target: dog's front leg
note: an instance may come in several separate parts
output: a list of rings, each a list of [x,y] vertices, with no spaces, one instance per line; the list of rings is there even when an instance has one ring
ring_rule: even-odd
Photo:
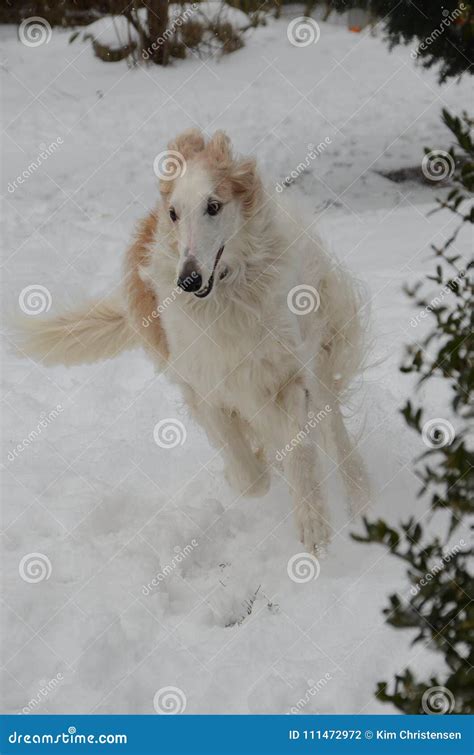
[[[308,393],[302,379],[298,378],[286,385],[277,398],[277,404],[284,437],[284,446],[287,450],[284,457],[284,467],[285,475],[294,495],[296,521],[301,541],[310,553],[321,553],[330,540],[330,527],[323,492],[319,481],[320,473],[318,462],[317,449],[310,435],[311,430],[308,411]]]
[[[254,452],[245,431],[245,425],[238,415],[222,409],[206,408],[203,413],[203,424],[213,445],[220,445],[224,459],[226,479],[233,488],[242,495],[254,497],[264,496],[268,491],[270,486],[270,473],[262,451]]]
[[[226,479],[231,486],[242,495],[254,497],[261,497],[268,492],[270,485],[270,472],[262,449],[254,453],[247,435],[245,424],[237,414],[221,409],[206,410],[206,422],[209,435],[218,439],[222,448],[225,464]]]
[[[270,485],[270,472],[264,456],[263,451],[253,451],[245,422],[236,413],[223,409],[214,407],[198,401],[196,395],[188,389],[185,394],[188,405],[191,409],[196,419],[206,432],[211,444],[221,449],[225,465],[225,472],[227,481],[239,494],[252,497],[259,497],[264,495],[268,492]]]

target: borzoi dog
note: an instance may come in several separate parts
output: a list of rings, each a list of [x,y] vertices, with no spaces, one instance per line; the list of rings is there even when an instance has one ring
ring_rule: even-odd
[[[325,251],[319,238],[309,231],[311,223],[264,189],[254,160],[235,157],[228,137],[219,131],[207,142],[198,130],[188,130],[169,143],[170,157],[176,161],[175,172],[168,167],[160,182],[161,202],[142,222],[127,255],[123,286],[120,295],[86,304],[81,310],[46,319],[28,318],[23,349],[48,364],[74,364],[110,358],[125,349],[143,346],[159,368],[180,386],[186,404],[213,444],[222,450],[227,480],[241,495],[262,496],[269,490],[271,465],[279,458],[292,494],[299,536],[308,552],[317,552],[329,542],[331,530],[321,478],[320,442],[325,433],[336,450],[336,461],[351,498],[353,511],[358,511],[368,498],[367,476],[360,456],[345,427],[341,408],[349,383],[360,368],[364,348],[358,289],[345,270]]]

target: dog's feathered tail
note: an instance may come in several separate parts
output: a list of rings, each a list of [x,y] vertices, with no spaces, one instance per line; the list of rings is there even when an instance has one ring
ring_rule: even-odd
[[[47,365],[61,364],[66,365],[84,364],[114,357],[122,351],[140,346],[140,340],[137,332],[130,323],[125,308],[121,307],[118,300],[111,298],[88,303],[82,307],[53,317],[38,318],[34,317],[25,317],[14,326],[17,348],[27,355]]]

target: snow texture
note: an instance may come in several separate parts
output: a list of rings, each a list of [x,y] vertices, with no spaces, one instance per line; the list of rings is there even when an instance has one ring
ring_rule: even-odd
[[[171,701],[187,713],[371,713],[392,712],[374,699],[375,684],[409,665],[427,675],[439,669],[439,659],[426,648],[408,645],[412,635],[385,626],[382,613],[389,591],[409,589],[402,567],[380,547],[359,545],[349,538],[361,525],[349,518],[333,461],[327,457],[325,474],[334,531],[333,543],[316,579],[298,584],[287,575],[288,560],[300,551],[286,486],[276,473],[269,495],[259,500],[237,499],[224,481],[221,461],[185,410],[177,392],[137,350],[96,366],[46,369],[16,354],[7,336],[3,375],[2,494],[3,568],[2,688],[4,711],[32,713],[154,713],[161,706],[155,694],[164,687],[178,688]],[[379,33],[350,34],[342,24],[322,24],[319,42],[296,48],[287,38],[288,17],[248,33],[246,48],[219,60],[186,59],[166,68],[127,69],[126,63],[106,64],[94,58],[88,42],[69,41],[70,31],[53,30],[51,41],[35,48],[19,43],[14,27],[1,27],[4,126],[2,187],[5,227],[2,241],[4,298],[8,314],[18,312],[19,293],[28,285],[43,286],[52,294],[51,312],[116,287],[132,228],[158,198],[152,160],[177,132],[197,124],[209,133],[225,128],[241,153],[255,154],[270,186],[280,183],[306,158],[309,145],[327,144],[287,190],[309,200],[331,251],[366,283],[371,304],[372,364],[355,391],[350,422],[370,471],[374,490],[373,515],[397,522],[413,514],[431,528],[444,526],[440,518],[428,522],[426,501],[418,499],[412,460],[425,449],[416,435],[407,429],[398,411],[414,384],[398,372],[404,343],[420,337],[426,322],[411,323],[414,312],[401,290],[405,281],[413,282],[431,266],[429,244],[447,237],[452,222],[449,214],[427,215],[442,187],[435,183],[393,183],[382,172],[420,165],[424,146],[445,150],[450,140],[438,117],[443,104],[458,112],[468,95],[468,80],[439,87],[434,73],[416,67],[406,47],[389,52]],[[154,425],[166,418],[179,419],[187,432],[184,444],[162,449],[153,439]],[[20,183],[15,181],[52,141],[60,146]],[[445,398],[425,395],[433,417],[447,416]],[[465,253],[469,239],[461,234],[456,247]]]

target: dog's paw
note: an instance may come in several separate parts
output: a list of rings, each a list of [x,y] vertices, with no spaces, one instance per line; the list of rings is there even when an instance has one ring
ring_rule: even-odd
[[[331,538],[330,526],[321,512],[321,504],[315,505],[306,502],[296,507],[296,522],[300,539],[306,551],[314,555],[319,558],[324,558],[327,552],[327,548],[330,542]]]

